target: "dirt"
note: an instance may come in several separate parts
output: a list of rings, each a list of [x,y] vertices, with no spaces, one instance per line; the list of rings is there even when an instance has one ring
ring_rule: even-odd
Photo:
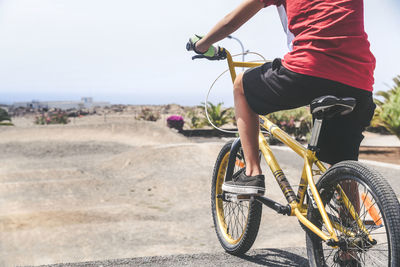
[[[400,165],[400,147],[385,147],[367,146],[363,146],[361,147],[360,148],[360,153],[359,158],[362,159],[382,162],[396,164]]]
[[[156,123],[134,120],[124,117],[108,117],[106,123],[102,118],[95,117],[75,121],[69,125],[33,126],[22,120],[16,127],[0,127],[0,266],[30,265],[118,258],[212,251],[218,248],[209,210],[209,179],[215,159],[224,140],[196,143],[165,126],[162,121]]]
[[[214,162],[226,139],[189,139],[166,127],[164,120],[154,123],[135,120],[128,116],[109,116],[106,121],[99,115],[75,120],[68,125],[34,126],[29,119],[15,120],[16,127],[0,127],[0,266],[31,265],[161,255],[222,251],[217,239],[210,214],[210,179]],[[258,238],[253,248],[275,247],[275,248],[304,246],[304,235],[297,221],[292,218],[279,216],[266,208],[263,212],[262,238]],[[373,154],[371,149],[361,152],[361,158],[376,160],[399,159],[398,149],[394,157],[385,150]],[[282,198],[280,190],[273,179],[268,179],[271,197],[278,200],[274,194]],[[299,174],[297,169],[282,164],[288,176],[297,178]],[[268,221],[276,222],[272,228]]]

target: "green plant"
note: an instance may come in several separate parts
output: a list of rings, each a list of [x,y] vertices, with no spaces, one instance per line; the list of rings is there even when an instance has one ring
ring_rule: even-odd
[[[231,122],[234,122],[234,112],[233,108],[225,108],[227,109],[222,108],[223,103],[221,102],[216,105],[215,105],[208,101],[207,106],[207,112],[209,117],[211,121],[215,126],[219,127]],[[204,119],[204,124],[208,124],[209,123],[206,117]]]
[[[309,111],[308,107],[301,107],[296,109],[280,111],[266,115],[269,119],[283,130],[289,134],[293,136],[298,140],[303,141],[308,140],[310,136],[310,131],[312,127],[312,116]]]
[[[135,118],[139,120],[154,121],[158,121],[156,120],[160,119],[160,114],[155,112],[149,108],[142,108],[141,113]]]
[[[395,84],[390,90],[386,91],[378,91],[375,95],[382,97],[383,101],[375,98],[375,102],[377,106],[371,125],[375,127],[380,126],[384,127],[391,133],[395,135],[400,139],[400,75],[399,75],[393,79]]]
[[[0,122],[4,121],[8,121],[11,122],[11,119],[7,111],[1,108],[0,109]]]
[[[202,128],[204,125],[204,114],[202,113],[196,112],[196,111],[194,108],[187,113],[185,117],[189,118],[189,120],[190,120],[188,124],[189,124],[190,128],[194,129],[198,128]]]
[[[52,124],[66,124],[70,121],[69,120],[67,113],[63,111],[59,110],[53,110],[55,111],[51,111],[38,114],[35,118],[35,124],[43,125]]]

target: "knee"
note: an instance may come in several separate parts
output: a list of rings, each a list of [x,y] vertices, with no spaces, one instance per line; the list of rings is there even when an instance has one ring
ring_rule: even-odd
[[[234,82],[234,95],[244,95],[243,82],[243,73],[239,73],[241,74],[238,74]]]

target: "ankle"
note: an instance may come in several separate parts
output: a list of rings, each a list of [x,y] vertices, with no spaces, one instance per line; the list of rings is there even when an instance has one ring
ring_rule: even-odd
[[[247,168],[246,166],[246,173],[245,171],[246,176],[252,176],[261,175],[262,173],[261,169],[259,168]]]

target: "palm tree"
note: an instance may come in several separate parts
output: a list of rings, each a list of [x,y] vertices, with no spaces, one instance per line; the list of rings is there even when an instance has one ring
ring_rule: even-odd
[[[382,126],[386,128],[390,132],[395,135],[400,139],[400,75],[399,75],[393,79],[395,84],[390,90],[386,91],[380,91],[376,93],[377,96],[381,96],[384,100],[382,101],[375,99],[377,106],[373,119],[371,123],[374,126]]]
[[[221,102],[216,105],[215,105],[208,101],[207,106],[207,112],[210,119],[213,124],[218,127],[222,126],[230,122],[234,122],[234,112],[232,108],[224,109],[222,107],[223,103]],[[207,125],[208,121],[207,118],[205,118],[205,122]]]

